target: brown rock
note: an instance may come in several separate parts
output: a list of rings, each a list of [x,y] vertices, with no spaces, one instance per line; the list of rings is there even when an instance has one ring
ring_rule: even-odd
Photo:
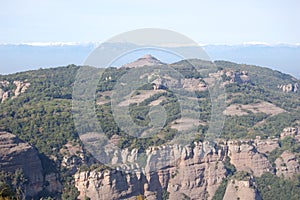
[[[239,145],[237,141],[230,141],[232,142],[228,142],[228,146],[229,150],[228,155],[231,159],[231,163],[235,166],[238,171],[245,171],[251,173],[252,173],[256,176],[260,176],[264,173],[267,172],[272,171],[272,167],[267,158],[263,155],[258,152],[257,151],[254,146],[247,144],[243,144]]]
[[[237,199],[244,200],[261,200],[261,198],[259,194],[256,189],[255,183],[250,179],[248,180],[232,180],[228,183],[225,194],[224,195],[223,200],[233,200]]]
[[[140,172],[135,172],[127,173],[114,170],[107,170],[99,172],[95,171],[89,172],[83,172],[75,174],[75,180],[76,186],[81,193],[79,198],[82,199],[86,196],[96,199],[133,199],[141,193],[148,199],[161,199],[163,192],[169,192],[169,199],[182,199],[184,194],[192,199],[211,199],[222,180],[226,175],[226,171],[222,161],[224,161],[226,153],[226,147],[222,148],[218,151],[205,143],[195,143],[195,148],[175,146],[177,145],[152,148],[147,151],[148,161],[145,168]],[[178,161],[161,169],[152,170],[163,164],[158,162],[164,162],[161,158],[166,156],[165,151],[179,153]],[[136,151],[124,151],[122,155],[123,162],[126,163],[125,159],[129,159],[131,163],[135,157]],[[150,158],[155,158],[158,163],[153,163]]]
[[[26,185],[25,192],[26,196],[34,196],[43,189],[43,182],[42,165],[40,159],[39,159],[37,150],[28,144],[19,139],[15,135],[5,132],[0,132],[0,169],[9,172],[13,172],[18,169],[22,169],[25,177],[28,179],[28,184]]]
[[[276,168],[276,175],[278,176],[282,176],[282,175],[286,178],[292,177],[295,175],[300,173],[300,169],[299,162],[296,158],[296,157],[293,153],[286,151],[284,152],[283,152],[281,156],[275,160]]]

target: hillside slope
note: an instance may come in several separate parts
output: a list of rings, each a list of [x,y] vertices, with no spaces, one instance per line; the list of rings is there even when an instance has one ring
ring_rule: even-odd
[[[128,107],[133,121],[141,126],[148,126],[151,120],[151,107],[160,106],[166,110],[166,121],[161,130],[148,128],[136,134],[141,136],[153,133],[149,138],[135,138],[125,132],[133,127],[118,127],[113,115],[111,103],[116,84],[130,69],[125,67],[119,68],[107,68],[100,79],[97,88],[95,106],[98,121],[107,138],[115,143],[122,151],[114,153],[124,155],[124,152],[134,152],[151,157],[152,153],[146,154],[151,148],[159,148],[165,145],[171,145],[170,149],[175,147],[168,143],[179,133],[194,133],[190,143],[177,147],[181,150],[179,162],[150,174],[129,174],[116,172],[97,161],[79,137],[73,120],[72,105],[73,87],[79,67],[74,65],[63,67],[30,71],[8,75],[0,75],[0,88],[2,100],[0,108],[0,129],[11,133],[36,148],[40,157],[44,175],[58,174],[56,178],[63,186],[39,195],[50,196],[57,199],[73,199],[79,195],[82,200],[86,195],[95,200],[108,195],[113,199],[124,198],[133,199],[137,196],[158,199],[174,199],[179,196],[187,199],[222,198],[230,181],[239,178],[234,176],[237,172],[248,172],[247,177],[256,183],[254,195],[259,194],[264,199],[297,198],[300,190],[296,177],[299,173],[299,141],[298,130],[300,126],[300,93],[298,89],[300,81],[291,76],[265,68],[222,61],[212,63],[199,60],[188,60],[168,65],[162,64],[150,67],[160,69],[165,66],[171,67],[182,74],[180,81],[161,69],[160,74],[148,74],[151,82],[140,87],[134,92],[117,99],[118,107]],[[211,114],[210,83],[212,78],[222,80],[226,95],[226,107],[222,112],[226,117],[224,127],[215,145],[202,157],[197,155],[197,148],[205,143],[205,137],[208,133]],[[273,191],[273,184],[270,179],[279,180],[281,185],[288,191],[293,188],[294,193],[286,194],[282,191],[271,192],[265,187],[267,182]],[[174,91],[177,87],[181,88],[189,101],[180,102]],[[126,183],[126,187],[115,184],[121,180]],[[88,125],[89,119],[83,118],[83,126]],[[180,105],[184,107],[185,113],[181,113]],[[137,166],[143,170],[147,164],[143,166]],[[198,118],[193,117],[199,112]],[[25,83],[27,89],[22,89]],[[183,176],[189,171],[190,175]]]

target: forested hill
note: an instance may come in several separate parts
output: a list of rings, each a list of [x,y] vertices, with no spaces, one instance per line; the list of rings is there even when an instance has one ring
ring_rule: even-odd
[[[202,74],[185,65],[185,60],[169,65],[182,73],[187,94],[194,93],[198,99],[198,105],[184,105],[192,113],[200,111],[199,122],[191,122],[188,118],[180,120],[180,111],[176,97],[162,82],[156,85],[158,90],[153,89],[153,84],[146,85],[138,89],[132,96],[135,100],[129,104],[130,115],[138,125],[149,125],[149,110],[154,103],[163,106],[167,113],[167,119],[163,129],[150,138],[144,139],[134,139],[119,128],[113,118],[110,101],[112,91],[119,78],[131,69],[125,68],[107,68],[99,80],[96,97],[95,106],[99,123],[108,138],[118,137],[118,144],[121,149],[127,148],[132,149],[137,147],[141,152],[152,146],[158,146],[166,143],[173,138],[177,131],[196,131],[199,133],[193,141],[203,141],[209,125],[211,105],[208,87],[209,76],[221,78],[225,85],[226,97],[226,109],[223,113],[227,117],[220,137],[229,140],[237,139],[252,140],[258,137],[263,138],[274,137],[279,139],[284,127],[300,127],[300,93],[298,89],[300,81],[289,75],[266,68],[223,61],[216,61],[217,70],[209,74]],[[0,129],[13,134],[36,148],[41,157],[45,174],[56,172],[64,188],[60,191],[52,191],[51,196],[60,196],[63,192],[63,197],[77,194],[74,189],[74,180],[70,178],[79,168],[86,170],[97,163],[83,148],[74,125],[72,113],[72,95],[74,83],[79,66],[69,65],[70,66],[36,70],[7,75],[0,75]],[[62,164],[66,155],[77,156],[80,161],[76,163],[74,168],[69,168]],[[208,69],[213,63],[193,59],[188,61],[198,69]],[[77,153],[70,150],[70,145],[79,149]],[[299,153],[293,146],[285,145],[293,151]],[[84,158],[79,158],[79,152],[84,152]],[[49,195],[49,191],[38,195],[43,196]],[[159,79],[166,79],[167,75],[162,75]],[[120,105],[128,99],[120,100]],[[178,125],[186,128],[181,130]]]

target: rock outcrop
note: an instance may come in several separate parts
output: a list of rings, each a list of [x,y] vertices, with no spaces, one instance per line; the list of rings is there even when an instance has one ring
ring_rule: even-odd
[[[96,199],[134,199],[140,194],[144,195],[147,199],[162,199],[163,195],[168,193],[170,199],[182,199],[186,197],[193,199],[211,199],[221,182],[226,176],[226,171],[223,162],[227,152],[226,147],[220,149],[210,148],[206,144],[196,143],[194,148],[186,147],[180,147],[175,145],[167,151],[179,152],[179,157],[177,161],[156,170],[151,169],[163,164],[159,157],[165,156],[160,147],[150,149],[147,153],[147,162],[144,168],[140,171],[131,171],[129,174],[121,171],[112,170],[80,172],[75,175],[75,180],[76,186],[81,193],[79,198],[82,199],[86,196]],[[123,157],[130,161],[134,160],[136,157],[124,152]]]
[[[60,182],[59,177],[57,173],[44,174],[44,172],[40,158],[36,149],[23,141],[19,139],[14,135],[10,133],[4,132],[0,132],[0,171],[8,172],[13,173],[17,170],[21,169],[24,175],[27,180],[24,190],[24,194],[27,198],[36,196],[42,191],[46,191],[53,194],[62,191],[62,185]]]
[[[231,83],[236,83],[240,84],[249,83],[251,82],[251,80],[249,76],[247,71],[242,71],[224,70],[220,70],[215,73],[210,73],[209,76],[212,77],[217,78],[221,78],[222,76],[224,83],[224,85]]]
[[[250,77],[248,76],[248,72],[246,71],[227,71],[225,74],[227,78],[230,78],[230,82],[233,83],[235,82],[240,84],[245,83],[251,82],[250,81]]]
[[[18,81],[14,81],[13,83],[16,87],[16,89],[14,91],[14,98],[18,97],[18,96],[26,91],[30,85],[30,83],[26,82]]]
[[[278,88],[282,90],[284,92],[288,92],[286,93],[290,92],[297,93],[299,85],[298,87],[298,83],[289,83],[291,84],[282,85],[278,85]]]
[[[226,191],[224,195],[223,200],[237,200],[235,199],[244,200],[260,200],[262,199],[259,194],[256,188],[256,185],[253,179],[251,177],[247,180],[236,180],[234,179],[229,181],[228,185],[227,186]]]
[[[43,190],[43,185],[44,181],[43,176],[43,170],[40,158],[39,159],[37,150],[28,144],[19,139],[15,135],[5,132],[0,132],[0,169],[6,172],[13,172],[18,169],[22,169],[24,176],[28,179],[28,183],[26,184],[25,193],[26,196],[34,196]]]
[[[131,68],[141,67],[146,66],[163,65],[164,65],[166,64],[162,62],[156,58],[149,54],[147,54],[133,62],[123,65],[122,67]]]
[[[232,141],[228,142],[228,156],[230,157],[231,163],[235,166],[238,171],[245,171],[251,173],[256,176],[261,176],[263,173],[272,171],[272,167],[270,163],[266,157],[262,154],[258,152],[256,148],[252,145],[246,143],[244,144],[240,144],[236,141]]]
[[[25,80],[26,81],[13,81],[11,84],[10,82],[5,80],[6,81],[0,81],[0,102],[2,103],[11,97],[12,98],[16,98],[21,94],[23,93],[29,88],[30,84],[30,83]],[[16,89],[12,89],[8,88],[8,87],[13,84],[15,88]]]
[[[284,128],[282,133],[280,134],[280,138],[282,139],[289,136],[289,137],[293,137],[297,135],[298,135],[298,128],[296,127],[286,127],[288,128]]]
[[[160,199],[166,195],[171,199],[212,199],[223,178],[227,176],[225,161],[228,156],[231,162],[235,167],[237,171],[231,180],[228,182],[225,194],[224,199],[243,199],[250,200],[261,199],[257,189],[254,177],[258,177],[267,172],[276,173],[277,176],[291,177],[295,174],[300,174],[300,167],[295,155],[285,151],[275,162],[276,166],[276,170],[274,169],[265,155],[277,148],[280,148],[278,138],[270,138],[263,140],[258,137],[254,140],[238,140],[229,141],[221,140],[213,147],[206,142],[194,143],[194,146],[188,146],[173,145],[158,147],[152,147],[146,150],[145,166],[139,167],[139,159],[138,150],[134,149],[130,151],[126,149],[119,152],[113,151],[105,152],[112,155],[112,166],[121,163],[117,170],[112,169],[85,171],[75,173],[75,183],[80,193],[79,199],[84,199],[85,196],[95,199],[135,199],[139,196],[149,199]],[[173,154],[177,156],[174,163],[165,158]],[[235,176],[239,174],[248,174],[241,179]]]
[[[293,153],[286,151],[282,153],[280,157],[275,160],[276,168],[276,175],[280,177],[281,176],[283,175],[285,178],[289,178],[294,176],[295,175],[300,173],[300,168],[299,161]]]
[[[204,91],[208,89],[208,87],[204,81],[200,79],[197,79],[194,78],[190,79],[183,79],[181,82],[182,86],[185,90],[192,91]]]
[[[259,153],[263,153],[264,154],[272,152],[274,150],[279,147],[279,145],[278,138],[270,139],[271,138],[264,140],[258,139],[257,138],[254,142],[256,148]]]

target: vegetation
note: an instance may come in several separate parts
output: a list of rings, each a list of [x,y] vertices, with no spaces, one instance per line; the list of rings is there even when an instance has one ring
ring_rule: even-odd
[[[9,172],[0,171],[0,199],[24,199],[25,197],[25,184],[27,183],[27,179],[25,178],[23,173],[22,170],[18,169],[13,173]]]
[[[290,180],[286,180],[282,178],[280,178],[270,173],[266,173],[261,176],[262,177],[257,177],[256,180],[258,187],[259,192],[261,197],[265,200],[282,199],[296,200],[300,199],[300,187],[299,176],[298,179]]]
[[[8,75],[0,75],[0,81],[8,81],[12,84],[14,80],[27,81],[31,84],[27,91],[16,98],[11,98],[0,105],[0,129],[15,134],[21,139],[38,148],[43,165],[45,175],[53,172],[58,172],[64,187],[62,195],[62,199],[75,199],[78,194],[71,176],[72,172],[60,167],[63,157],[61,151],[67,143],[81,144],[73,121],[72,104],[72,95],[74,82],[79,67],[74,65],[69,66],[31,71]],[[260,112],[247,111],[247,115],[241,116],[228,116],[225,122],[221,137],[228,139],[245,138],[253,138],[258,135],[264,138],[271,136],[279,136],[284,127],[299,125],[300,113],[300,102],[299,93],[283,93],[276,87],[281,84],[295,83],[299,81],[288,75],[265,68],[254,66],[239,65],[228,62],[219,61],[215,63],[219,70],[223,69],[236,71],[247,70],[252,82],[243,84],[233,83],[226,85],[227,101],[228,105],[235,104],[247,105],[264,101],[269,102],[287,111],[276,115],[271,115]],[[150,125],[151,103],[160,98],[164,99],[159,105],[165,109],[167,118],[163,128],[148,138],[137,138],[128,134],[115,122],[110,102],[105,104],[95,104],[96,113],[99,124],[108,138],[119,135],[119,148],[137,148],[142,153],[150,146],[158,146],[168,142],[176,136],[179,131],[171,127],[182,116],[181,107],[191,116],[195,113],[199,113],[199,119],[202,123],[197,127],[194,141],[203,141],[208,130],[212,106],[209,91],[196,92],[184,91],[184,95],[188,97],[197,96],[196,102],[185,101],[180,104],[176,95],[166,87],[163,92],[151,96],[138,103],[129,104],[129,115],[137,125],[145,127]],[[110,101],[108,92],[113,90],[117,82],[129,70],[125,68],[108,68],[104,72],[97,85],[96,98],[102,97]],[[170,65],[186,78],[201,78],[207,76],[212,63],[196,60],[183,61]],[[2,175],[0,181],[0,191],[3,198],[9,198],[16,194],[22,185],[14,185],[14,179],[9,175]],[[299,148],[293,138],[287,138],[280,141],[281,147],[268,154],[268,158],[272,163],[285,149],[299,154]],[[266,175],[259,179],[259,188],[265,199],[274,192],[275,185],[271,185],[271,190],[264,183],[275,184],[270,181],[277,181],[277,177]],[[275,200],[284,197],[292,199],[297,197],[298,186],[293,182],[280,180],[280,184],[276,186],[295,190],[290,196],[272,196]],[[152,84],[144,84],[133,95],[137,96],[152,89]],[[227,157],[225,163],[228,176],[232,176],[236,170]],[[220,199],[225,190],[227,180],[224,180],[218,190],[220,194],[213,199]],[[16,89],[14,84],[1,88],[5,91]],[[163,198],[168,199],[168,192],[164,191]],[[201,75],[191,64],[202,70]],[[89,118],[81,120],[88,122],[83,125],[88,126]],[[94,127],[82,127],[82,129],[90,130]],[[143,157],[139,160],[144,163]]]
[[[224,194],[225,194],[228,181],[227,177],[226,179],[225,177],[222,181],[222,182],[216,191],[212,199],[213,200],[223,200]]]

